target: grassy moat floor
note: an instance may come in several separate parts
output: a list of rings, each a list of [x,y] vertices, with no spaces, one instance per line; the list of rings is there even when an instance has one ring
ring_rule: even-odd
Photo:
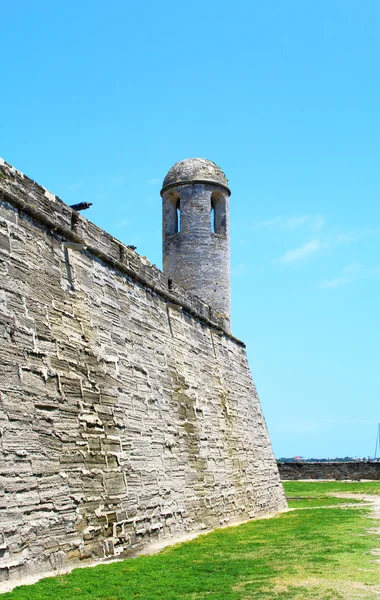
[[[189,542],[167,548],[156,555],[146,556],[91,568],[77,569],[66,575],[45,579],[31,586],[21,586],[8,593],[0,595],[1,600],[243,600],[304,600],[371,599],[380,598],[380,556],[373,551],[380,548],[380,520],[375,518],[374,505],[360,497],[337,498],[332,494],[341,493],[374,495],[380,497],[380,482],[293,482],[284,483],[291,510],[273,518],[254,521],[235,527],[215,531]]]

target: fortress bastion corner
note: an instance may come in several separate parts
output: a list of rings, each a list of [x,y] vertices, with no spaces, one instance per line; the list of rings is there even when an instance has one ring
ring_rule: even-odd
[[[66,570],[86,562],[131,556],[147,549],[159,540],[169,543],[186,533],[201,531],[285,509],[286,503],[261,407],[249,369],[244,344],[231,334],[230,307],[228,182],[219,167],[204,159],[189,159],[176,164],[168,173],[162,187],[164,268],[162,272],[124,244],[112,237],[39,185],[0,159],[0,586],[30,576]]]

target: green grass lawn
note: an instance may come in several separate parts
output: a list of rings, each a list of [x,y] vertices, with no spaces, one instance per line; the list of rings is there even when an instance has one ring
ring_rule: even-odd
[[[336,504],[347,501],[330,497],[331,493],[344,491],[380,494],[380,483],[302,482],[285,482],[285,488],[288,496],[299,499],[289,501],[296,509],[273,518],[253,521],[243,525],[215,531],[190,542],[167,548],[158,554],[136,558],[88,569],[77,569],[68,575],[45,579],[32,586],[22,586],[9,593],[1,595],[1,600],[228,600],[308,600],[369,599],[380,598],[380,565],[371,553],[372,548],[380,547],[380,538],[367,530],[380,524],[367,516],[370,510],[354,503],[344,507]]]
[[[347,493],[362,493],[374,495],[380,495],[380,481],[356,482],[330,481],[285,481],[283,484],[287,496],[297,495],[318,496],[326,496],[331,493],[338,493],[342,492]]]
[[[283,483],[288,501],[289,508],[328,506],[346,503],[354,504],[362,501],[349,498],[345,499],[337,498],[328,495],[335,493],[350,493],[380,495],[380,482],[349,482],[333,481],[329,482],[325,481],[286,481]]]

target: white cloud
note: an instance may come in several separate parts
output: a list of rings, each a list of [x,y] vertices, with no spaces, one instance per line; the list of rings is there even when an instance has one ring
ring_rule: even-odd
[[[374,235],[378,235],[380,233],[380,229],[376,228],[363,228],[356,231],[347,232],[345,233],[337,234],[336,239],[336,243],[349,243],[358,242],[363,239],[370,237]]]
[[[266,229],[273,230],[290,231],[301,227],[316,231],[321,229],[324,224],[324,219],[322,216],[310,215],[301,215],[299,216],[290,216],[286,217],[282,216],[277,216],[271,219],[258,222],[254,225],[253,229]]]
[[[323,244],[318,240],[312,240],[302,246],[297,248],[287,250],[280,258],[281,263],[289,264],[301,260],[305,259],[316,252],[320,251],[322,249],[327,247],[327,244]]]
[[[343,273],[341,276],[328,280],[324,281],[320,283],[321,288],[334,288],[342,286],[360,280],[364,278],[372,277],[380,275],[380,266],[369,267],[365,267],[358,263],[353,263],[348,265],[343,269]]]

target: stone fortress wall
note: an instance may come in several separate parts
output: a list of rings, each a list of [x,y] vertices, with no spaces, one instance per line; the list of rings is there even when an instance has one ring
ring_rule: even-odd
[[[380,480],[380,462],[373,461],[337,462],[306,462],[298,461],[294,463],[278,462],[279,473],[282,480],[317,479],[346,480]]]
[[[133,555],[155,542],[284,509],[286,504],[264,419],[248,365],[244,345],[223,328],[224,321],[209,306],[173,282],[136,253],[100,229],[36,183],[1,161],[0,171],[0,582],[60,568],[82,561]]]

